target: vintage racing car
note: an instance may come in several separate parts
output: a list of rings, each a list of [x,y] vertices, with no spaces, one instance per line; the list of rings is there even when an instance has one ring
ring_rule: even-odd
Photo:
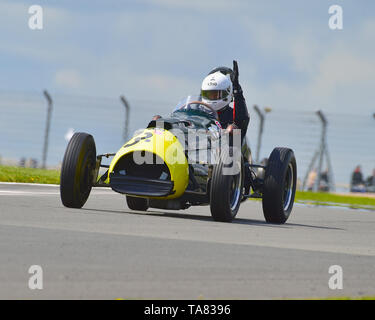
[[[293,150],[286,148],[276,148],[271,152],[266,165],[254,164],[245,138],[241,140],[240,135],[233,130],[221,128],[217,113],[209,106],[196,97],[189,96],[177,105],[173,112],[167,117],[152,120],[145,129],[137,133],[115,153],[96,155],[96,147],[93,137],[86,133],[75,133],[68,144],[64,157],[61,170],[60,195],[64,206],[72,208],[81,208],[88,198],[92,187],[110,187],[114,191],[125,195],[129,209],[142,211],[153,208],[177,210],[199,205],[209,205],[212,217],[215,221],[229,222],[234,219],[242,202],[248,198],[261,198],[265,220],[270,223],[282,224],[286,222],[292,210],[296,189],[297,167]],[[113,157],[109,165],[101,164],[104,157]],[[101,167],[108,169],[105,173],[98,174]]]

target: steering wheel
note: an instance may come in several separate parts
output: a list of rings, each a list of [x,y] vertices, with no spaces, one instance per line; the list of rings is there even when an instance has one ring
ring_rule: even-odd
[[[181,109],[187,106],[187,105],[194,104],[199,104],[203,105],[209,109],[214,113],[214,116],[216,120],[219,120],[217,111],[213,109],[210,105],[204,102],[200,101],[191,101],[187,103],[180,107],[180,109]]]

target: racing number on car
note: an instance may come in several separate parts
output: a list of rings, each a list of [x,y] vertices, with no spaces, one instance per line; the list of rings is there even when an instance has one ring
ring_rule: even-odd
[[[144,134],[146,135],[145,136],[134,138],[136,139],[132,142],[125,145],[124,148],[132,146],[138,143],[142,140],[144,140],[152,137],[153,135],[152,133],[148,132]]]

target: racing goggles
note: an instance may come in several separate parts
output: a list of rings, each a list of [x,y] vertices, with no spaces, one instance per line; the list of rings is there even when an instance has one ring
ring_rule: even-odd
[[[202,98],[204,98],[208,100],[218,100],[223,99],[227,97],[229,93],[225,90],[202,90],[201,93]]]

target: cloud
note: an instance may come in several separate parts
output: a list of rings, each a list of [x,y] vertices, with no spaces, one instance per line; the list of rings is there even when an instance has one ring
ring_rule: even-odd
[[[254,63],[255,72],[251,72],[251,77],[242,73],[240,77],[252,86],[252,95],[258,103],[263,103],[282,108],[292,108],[309,110],[320,108],[338,112],[350,112],[354,109],[358,112],[367,113],[372,107],[372,103],[375,99],[375,95],[372,87],[375,82],[375,44],[372,40],[375,36],[375,19],[366,19],[340,33],[328,29],[325,22],[324,27],[317,25],[315,29],[302,22],[298,24],[299,28],[289,32],[263,20],[254,20],[242,21],[243,26],[249,33],[251,42],[254,49],[262,58]]]
[[[79,73],[78,71],[71,69],[67,69],[63,70],[60,70],[56,72],[55,77],[55,81],[56,85],[63,89],[79,89],[82,85],[83,81],[82,77]]]
[[[64,91],[78,90],[85,95],[115,96],[125,94],[135,99],[143,99],[146,92],[152,99],[176,101],[184,95],[198,92],[201,80],[208,71],[217,65],[230,65],[233,58],[239,58],[240,76],[249,103],[270,104],[274,106],[302,106],[307,109],[318,104],[332,104],[331,108],[337,108],[338,103],[346,108],[355,101],[362,100],[369,105],[374,99],[370,84],[374,79],[374,43],[374,19],[367,19],[359,23],[344,26],[344,32],[334,33],[328,29],[328,6],[324,3],[307,5],[292,1],[288,6],[283,0],[266,3],[237,1],[229,5],[227,1],[199,1],[145,0],[139,5],[125,4],[112,9],[108,6],[103,12],[94,10],[87,15],[84,7],[73,3],[56,6],[44,5],[44,30],[38,33],[27,29],[28,5],[7,1],[0,4],[1,12],[8,12],[0,22],[0,27],[7,31],[0,45],[0,51],[12,56],[12,63],[20,61],[29,66],[42,67],[45,74],[41,86]]]
[[[77,46],[75,42],[75,33],[81,29],[81,23],[86,23],[83,17],[78,13],[67,9],[54,7],[51,5],[42,4],[43,12],[43,30],[31,30],[28,26],[28,21],[31,15],[28,12],[29,5],[24,3],[18,3],[5,1],[0,3],[0,12],[7,13],[2,15],[0,22],[0,29],[3,30],[0,45],[0,52],[9,55],[15,60],[25,62],[26,60],[29,64],[36,63],[46,65],[50,64],[55,66],[63,62],[70,63],[77,61],[80,65],[84,64],[88,65],[94,63],[91,58],[94,54],[82,46]]]
[[[373,61],[352,53],[339,51],[340,52],[331,52],[321,61],[319,67],[315,82],[319,84],[319,89],[321,92],[330,91],[336,87],[343,86],[355,85],[362,82],[363,84],[370,83],[375,84],[375,65]]]
[[[167,91],[173,88],[173,90],[182,88],[186,88],[194,86],[198,86],[185,78],[182,77],[170,76],[163,74],[151,74],[153,75],[148,75],[142,79],[138,77],[137,82],[138,80],[139,84],[144,83],[153,90],[155,91],[160,90]]]
[[[228,10],[232,10],[240,6],[245,4],[244,2],[232,0],[229,7],[227,0],[204,0],[206,1],[198,0],[177,0],[179,1],[171,0],[145,0],[145,2],[151,4],[162,7],[165,7],[169,9],[173,8],[182,9],[192,9],[202,11],[209,13],[221,11],[227,12]]]

